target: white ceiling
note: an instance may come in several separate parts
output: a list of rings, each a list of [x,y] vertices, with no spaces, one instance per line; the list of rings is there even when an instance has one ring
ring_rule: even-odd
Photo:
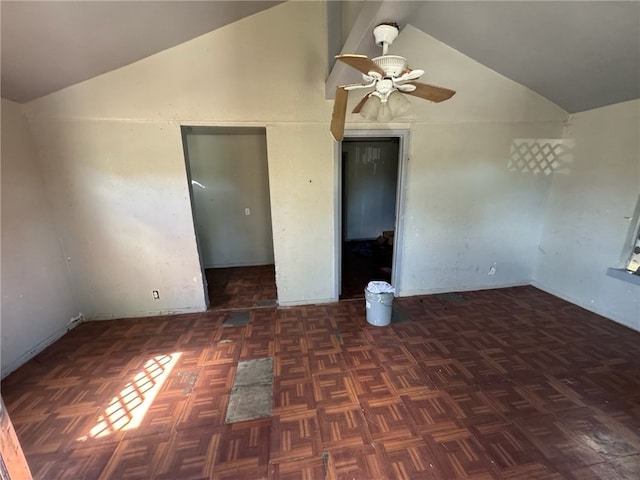
[[[530,88],[572,113],[640,97],[640,2],[592,1],[383,1],[328,2],[329,50],[330,58],[341,51],[376,56],[382,52],[373,43],[371,29],[382,21],[396,21],[402,27],[408,23],[500,73]],[[1,0],[1,96],[20,102],[25,102],[130,63],[280,3],[276,1],[73,1],[16,2]],[[348,67],[331,62],[327,88],[328,97],[347,78],[354,79]],[[418,66],[427,70],[438,66]]]

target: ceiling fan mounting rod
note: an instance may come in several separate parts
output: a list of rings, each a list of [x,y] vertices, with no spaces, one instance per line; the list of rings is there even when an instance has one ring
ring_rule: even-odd
[[[397,37],[399,33],[399,29],[396,23],[384,23],[379,25],[373,29],[374,38],[377,45],[383,47],[383,56],[388,54],[388,46],[392,44]]]

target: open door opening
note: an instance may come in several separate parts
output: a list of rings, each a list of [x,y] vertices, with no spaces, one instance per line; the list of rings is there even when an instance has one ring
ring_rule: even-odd
[[[198,249],[208,298],[209,309],[249,308],[276,305],[277,294],[276,290],[265,128],[250,127],[225,127],[183,126],[182,132]]]
[[[341,148],[341,230],[340,299],[364,298],[364,289],[370,280],[383,280],[393,284],[394,278],[394,256],[397,233],[398,194],[401,160],[401,137],[362,137],[344,137]]]

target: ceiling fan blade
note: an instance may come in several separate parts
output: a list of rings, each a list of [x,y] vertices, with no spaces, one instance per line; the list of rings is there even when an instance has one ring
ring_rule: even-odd
[[[365,55],[351,54],[344,54],[338,55],[335,58],[343,62],[359,71],[367,76],[371,72],[375,72],[379,74],[383,77],[385,76],[385,71]]]
[[[339,86],[336,89],[333,111],[332,115],[330,131],[334,139],[339,142],[343,139],[348,96],[348,91]]]
[[[352,113],[356,114],[359,113],[363,106],[369,98],[370,97],[370,93],[364,96],[352,111]]]
[[[445,88],[418,82],[410,82],[405,85],[413,85],[417,88],[412,92],[405,91],[404,93],[422,98],[434,102],[441,102],[450,98],[456,93],[455,91]]]

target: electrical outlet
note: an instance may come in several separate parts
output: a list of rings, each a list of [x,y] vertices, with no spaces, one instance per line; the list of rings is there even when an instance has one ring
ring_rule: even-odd
[[[76,316],[71,318],[67,323],[67,327],[71,327],[75,326],[80,323],[84,322],[84,317],[82,313],[80,313]]]
[[[153,290],[152,293],[154,299],[159,299],[159,291],[155,290]]]
[[[248,216],[250,215],[250,208],[245,208],[245,215]]]

